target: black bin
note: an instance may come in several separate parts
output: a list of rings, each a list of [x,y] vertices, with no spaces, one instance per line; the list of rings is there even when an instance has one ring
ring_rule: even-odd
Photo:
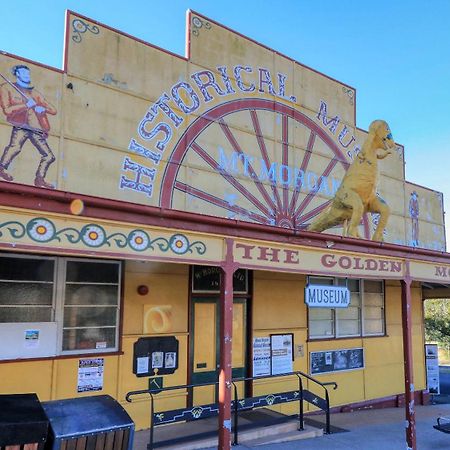
[[[50,431],[46,449],[57,450],[71,450],[132,450],[134,434],[134,423],[128,414],[118,402],[108,395],[95,396],[44,402],[42,405],[50,422]]]
[[[0,448],[3,449],[15,445],[33,445],[34,448],[42,449],[46,443],[49,423],[47,417],[37,396],[35,393],[22,394],[0,395]]]

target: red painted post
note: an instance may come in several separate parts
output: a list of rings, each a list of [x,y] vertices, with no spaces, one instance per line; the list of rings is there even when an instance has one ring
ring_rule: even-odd
[[[408,276],[406,279],[401,281],[402,291],[402,319],[403,341],[404,363],[405,390],[406,438],[407,450],[416,450],[416,435],[415,416],[414,393],[413,363],[412,340],[412,315],[411,311],[412,307],[411,296],[411,280]]]
[[[233,239],[226,239],[226,259],[222,267],[220,306],[220,346],[219,393],[219,431],[218,450],[230,450],[231,444],[231,409],[232,383],[232,342],[233,320],[233,275],[236,268],[233,262]]]

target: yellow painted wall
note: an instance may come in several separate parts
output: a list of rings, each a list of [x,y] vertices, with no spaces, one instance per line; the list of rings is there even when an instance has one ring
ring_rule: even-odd
[[[148,427],[150,422],[148,396],[135,397],[132,404],[124,402],[126,393],[133,390],[148,389],[148,377],[138,377],[132,373],[133,363],[133,345],[141,336],[161,336],[168,335],[175,336],[179,342],[179,367],[174,374],[164,376],[164,387],[187,384],[188,344],[188,291],[189,267],[185,265],[133,261],[125,263],[125,275],[122,349],[124,353],[120,358],[119,366],[120,374],[117,397],[134,420],[138,429]],[[155,411],[185,407],[186,402],[186,392],[181,390],[158,394],[155,403]],[[152,329],[152,319],[150,314],[145,317],[144,312],[152,308],[157,309],[168,318],[164,323],[165,329],[161,333],[162,322],[155,322],[157,330]],[[147,295],[139,295],[136,288],[140,285],[148,285],[149,291]],[[144,333],[144,321],[148,326],[148,332]]]
[[[56,158],[43,177],[59,190],[232,219],[285,226],[287,218],[290,227],[307,224],[317,213],[316,209],[329,201],[356,154],[356,145],[361,146],[367,134],[356,127],[356,93],[353,88],[292,60],[196,13],[188,13],[188,36],[189,58],[180,57],[69,12],[66,46],[66,73],[28,62],[33,85],[54,108],[47,108],[50,129],[48,143]],[[418,190],[421,203],[420,246],[441,250],[445,246],[441,194],[405,184],[403,147],[399,147],[395,154],[380,162],[379,192],[393,210],[383,239],[388,242],[412,245],[408,204],[412,189]],[[33,185],[41,154],[29,140],[6,170],[16,183]],[[203,155],[188,142],[180,139],[194,122],[209,116],[212,107],[232,107],[220,120],[216,118],[196,133],[195,143],[205,151]],[[14,121],[8,113],[9,100],[0,95],[5,104],[0,110],[0,153],[8,145]],[[0,54],[0,72],[14,82],[13,66],[25,63],[18,57]],[[292,208],[287,216],[280,204],[276,206],[271,199],[273,189],[282,196],[287,186]],[[256,172],[252,175],[241,158],[231,167],[225,167],[239,146]],[[173,162],[180,166],[175,189],[165,169]],[[176,118],[170,118],[155,103],[164,95]],[[263,157],[278,174],[274,185],[264,173]],[[325,171],[329,174],[322,190],[314,184]],[[304,182],[294,183],[300,167],[305,167]],[[174,162],[174,152],[178,145],[187,152]],[[139,178],[142,190],[123,182],[124,177],[131,183]],[[217,87],[200,88],[212,76]],[[373,232],[376,217],[369,214],[367,219]],[[152,129],[159,123],[166,123],[166,132]],[[1,79],[0,94],[11,87]],[[148,174],[137,178],[136,164]],[[190,94],[177,84],[182,81],[189,84]],[[214,200],[202,196],[201,192],[216,196]],[[327,121],[339,117],[335,127]],[[341,227],[327,232],[342,234]],[[227,84],[218,68],[226,71]],[[308,149],[312,129],[315,138]],[[192,195],[188,187],[196,189],[198,195]],[[282,149],[284,139],[287,143],[287,153]],[[223,176],[227,170],[233,181]],[[313,213],[309,220],[302,216]]]
[[[386,282],[386,336],[376,337],[307,341],[307,314],[304,297],[305,276],[264,272],[255,272],[253,308],[254,320],[254,336],[267,336],[273,333],[294,333],[294,345],[304,345],[304,356],[295,356],[294,369],[309,373],[309,352],[364,347],[365,369],[316,375],[317,379],[322,382],[336,381],[339,386],[337,390],[330,390],[330,401],[333,406],[359,402],[372,399],[404,393],[403,358],[403,345],[401,311],[401,288],[399,282]],[[426,389],[426,383],[424,363],[424,338],[422,304],[420,287],[417,283],[412,289],[412,299],[414,370],[415,390]],[[255,389],[255,394],[269,393],[278,389],[295,388],[295,380],[283,387],[281,381],[273,382],[263,381]],[[273,409],[296,412],[295,405],[281,407],[277,406]],[[318,394],[324,394],[310,382],[307,388]]]
[[[364,347],[365,369],[316,376],[320,382],[335,381],[339,386],[337,390],[330,390],[330,399],[333,406],[346,404],[404,393],[402,333],[401,320],[401,290],[399,282],[386,282],[386,318],[387,336],[382,337],[311,341],[307,341],[307,311],[303,300],[306,276],[259,271],[255,271],[253,294],[253,337],[266,336],[276,333],[294,333],[294,370],[309,373],[309,352],[316,351],[360,347]],[[125,402],[125,394],[130,391],[148,388],[148,377],[135,377],[132,370],[133,344],[142,336],[174,335],[179,341],[179,369],[172,375],[164,375],[164,386],[182,385],[187,382],[188,358],[188,310],[189,270],[187,265],[135,262],[125,262],[122,355],[105,356],[104,389],[98,393],[108,394],[118,399],[135,421],[138,430],[149,426],[149,402],[146,396],[139,397],[131,404]],[[1,363],[0,367],[1,393],[37,392],[42,401],[88,395],[93,393],[77,394],[78,357],[66,359]],[[423,344],[423,318],[420,285],[413,285],[413,339],[415,390],[426,389]],[[171,326],[164,333],[144,332],[144,308],[161,308],[170,305],[170,310],[162,309],[169,314]],[[294,377],[276,381],[260,381],[254,384],[254,395],[298,389],[298,380]],[[155,411],[184,407],[186,403],[186,391],[176,391],[158,395],[155,405]],[[297,402],[285,405],[276,405],[273,409],[285,413],[295,413],[298,409]],[[142,296],[137,293],[137,287],[143,284],[148,285],[149,293]],[[305,387],[318,394],[324,394],[310,383],[306,383]],[[303,357],[298,348],[299,344],[303,346]]]

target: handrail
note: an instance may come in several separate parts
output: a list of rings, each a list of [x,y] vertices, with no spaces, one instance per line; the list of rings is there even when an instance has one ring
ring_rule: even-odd
[[[255,381],[267,379],[290,377],[296,376],[298,378],[299,386],[299,430],[304,430],[303,417],[304,416],[303,405],[304,398],[303,391],[303,385],[302,376],[322,387],[325,392],[326,412],[326,434],[330,434],[330,417],[329,396],[327,386],[333,386],[333,390],[336,390],[338,386],[336,382],[327,382],[323,383],[303,372],[299,371],[272,375],[235,378],[231,382],[234,388],[234,444],[238,444],[238,396],[236,382]],[[170,391],[184,389],[190,389],[198,387],[219,385],[218,381],[205,383],[178,385],[164,388],[146,389],[131,391],[126,394],[125,400],[130,403],[132,402],[131,397],[138,395],[146,394],[150,395],[150,416],[151,420],[150,433],[150,440],[147,446],[149,450],[153,449],[154,422],[153,418],[154,412],[154,395],[166,391]]]
[[[307,374],[301,371],[296,371],[287,373],[265,376],[248,377],[244,377],[237,379],[233,379],[233,383],[240,381],[248,381],[262,379],[266,379],[282,377],[291,376],[296,375],[299,379],[299,389],[301,397],[299,417],[300,423],[299,429],[302,430],[303,428],[303,385],[301,380],[301,376],[315,383],[323,388],[325,392],[325,399],[327,406],[325,413],[326,413],[326,434],[330,434],[330,426],[329,397],[328,390],[325,386],[332,385],[334,390],[338,389],[338,384],[335,382],[327,382],[323,383],[319,381]],[[235,411],[235,421],[237,417],[237,413]],[[237,390],[235,386],[235,395],[237,394]]]
[[[154,420],[153,416],[154,412],[154,395],[155,395],[163,391],[167,391],[183,389],[187,389],[195,387],[208,386],[213,385],[217,385],[218,381],[214,382],[184,385],[172,386],[165,388],[154,389],[142,390],[131,391],[127,393],[125,397],[126,401],[130,403],[132,402],[131,397],[137,395],[146,394],[150,394],[150,419],[151,421],[149,435],[149,442],[147,446],[147,450],[153,450],[154,430]]]
[[[160,388],[141,390],[131,391],[127,393],[125,397],[126,401],[131,403],[130,397],[132,396],[144,394],[157,394],[163,391],[167,391],[183,389],[188,389],[194,387],[198,387],[214,385],[218,385],[218,381],[214,382],[193,384],[171,386],[164,388]]]

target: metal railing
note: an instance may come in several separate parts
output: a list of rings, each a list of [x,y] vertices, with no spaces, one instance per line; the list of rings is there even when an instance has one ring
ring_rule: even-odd
[[[239,411],[250,410],[255,408],[290,402],[299,401],[299,430],[304,430],[304,406],[302,402],[306,401],[324,411],[326,415],[325,433],[330,434],[330,417],[329,396],[327,386],[333,386],[334,391],[339,386],[334,382],[323,383],[300,371],[289,373],[265,376],[239,378],[231,380],[234,390],[234,399],[231,405],[234,417],[233,431],[234,439],[233,445],[238,444],[239,422]],[[150,395],[150,432],[148,450],[153,450],[154,432],[154,426],[190,420],[196,420],[219,415],[218,403],[194,406],[190,408],[182,408],[154,413],[154,396],[162,392],[178,390],[193,390],[194,388],[218,385],[218,381],[206,383],[179,385],[165,388],[137,390],[128,392],[125,398],[127,402],[132,402],[132,397],[145,394]],[[266,394],[254,397],[238,398],[238,388],[236,383],[278,378],[292,377],[297,376],[298,382],[298,390]],[[302,376],[324,389],[325,399],[303,388]]]

